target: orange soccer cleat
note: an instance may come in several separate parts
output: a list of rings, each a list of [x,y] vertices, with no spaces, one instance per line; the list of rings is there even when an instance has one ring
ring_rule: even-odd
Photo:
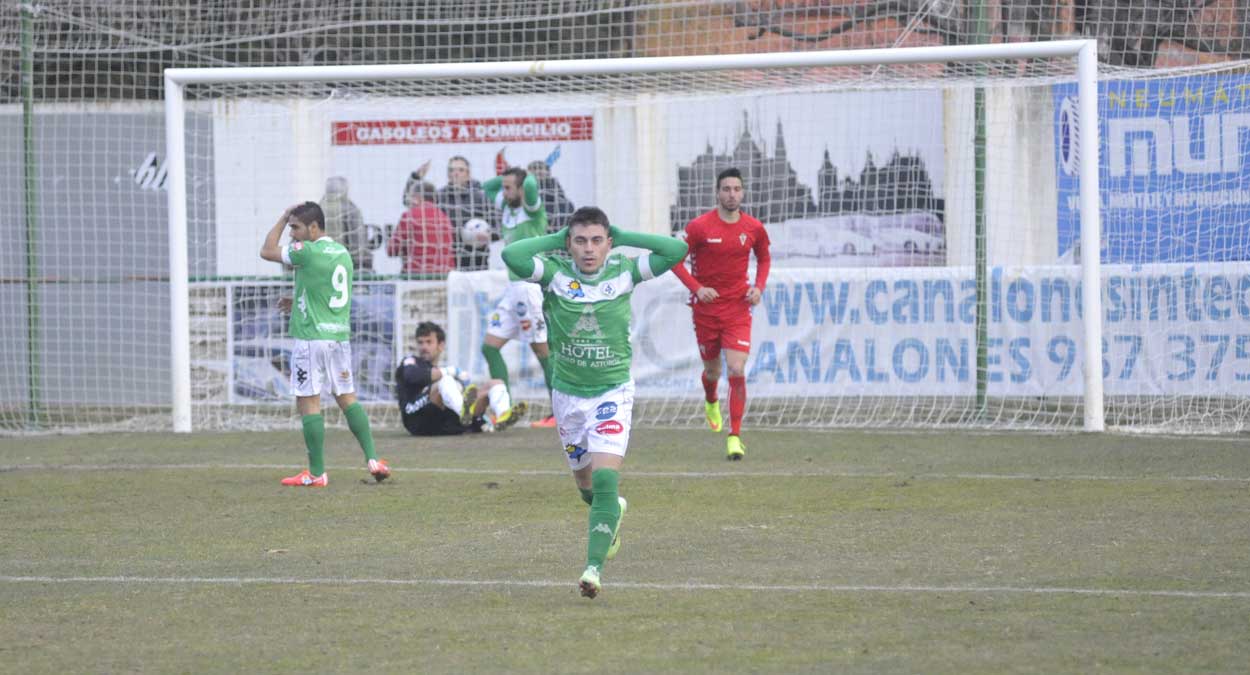
[[[320,487],[326,487],[328,484],[328,474],[324,473],[319,476],[314,477],[308,470],[303,470],[297,475],[281,479],[281,484],[285,486]]]
[[[374,477],[375,481],[380,483],[390,476],[390,472],[389,467],[385,459],[368,460],[368,469],[371,475]]]

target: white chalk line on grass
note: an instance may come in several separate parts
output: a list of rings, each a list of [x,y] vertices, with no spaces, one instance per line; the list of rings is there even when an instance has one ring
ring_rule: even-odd
[[[836,478],[966,480],[1071,481],[1160,481],[1248,483],[1250,477],[1204,476],[1159,476],[1145,475],[1125,476],[1086,474],[1058,474],[1054,475],[1028,474],[885,472],[789,471],[634,471],[626,469],[626,475],[635,477],[716,479],[744,477],[763,478]],[[157,464],[126,463],[122,464],[28,464],[0,465],[0,473],[18,471],[77,471],[81,472],[147,470],[275,470],[292,471],[301,468],[290,464],[213,464],[209,463]],[[568,470],[484,469],[441,467],[391,467],[392,473],[412,473],[523,476],[568,476]],[[361,466],[327,466],[327,471],[342,472],[365,471]]]
[[[810,584],[788,585],[709,583],[665,583],[614,581],[608,583],[610,589],[673,591],[741,591],[773,593],[815,592],[838,593],[1001,594],[1111,596],[1218,599],[1250,599],[1250,591],[1195,591],[1173,590],[996,586],[864,585]],[[153,577],[131,576],[22,576],[0,575],[0,582],[64,584],[85,583],[171,585],[309,585],[350,586],[369,585],[471,587],[572,588],[575,584],[569,581],[540,580],[406,579],[319,577],[311,578],[271,577]]]

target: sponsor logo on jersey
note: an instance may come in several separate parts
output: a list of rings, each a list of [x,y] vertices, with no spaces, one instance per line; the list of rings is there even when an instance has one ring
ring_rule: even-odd
[[[740,245],[745,246],[746,241],[748,236],[744,233],[743,233],[739,235],[739,237]]]
[[[576,335],[589,335],[600,338],[604,337],[599,323],[591,305],[585,305],[582,313],[570,333],[571,336]]]
[[[524,302],[517,302],[516,304],[515,311],[518,316],[522,317],[526,316],[527,312],[527,304]]]
[[[490,320],[490,325],[493,327],[499,327],[502,325],[500,315],[497,311],[491,315]]]
[[[622,433],[624,429],[623,425],[618,421],[614,420],[607,420],[596,425],[595,430],[597,433],[605,435],[613,435]]]
[[[710,239],[706,239],[707,243],[715,243],[717,244],[722,243],[722,239],[720,238],[708,238]]]
[[[750,346],[750,342],[749,341],[737,340],[737,343],[742,346]]]
[[[301,251],[304,245],[302,241],[297,241],[291,244],[291,251]]]
[[[575,460],[580,459],[586,452],[585,448],[573,444],[569,444],[564,447],[570,459]]]
[[[601,420],[607,420],[613,418],[617,412],[618,408],[616,403],[609,401],[600,404],[596,409],[596,419]]]
[[[573,280],[569,282],[566,293],[571,298],[580,298],[585,296],[580,283],[578,280]]]
[[[615,293],[615,289],[613,285],[608,283],[600,286],[601,292],[607,297],[612,297]]]

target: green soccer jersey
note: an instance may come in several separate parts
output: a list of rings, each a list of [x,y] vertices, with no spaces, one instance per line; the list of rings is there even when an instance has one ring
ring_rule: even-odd
[[[630,341],[632,314],[630,297],[636,283],[642,281],[638,262],[616,253],[607,259],[600,273],[591,277],[582,274],[565,258],[548,255],[540,256],[542,274],[538,282],[544,290],[544,313],[547,319],[548,341],[553,362],[552,388],[582,397],[592,397],[630,381],[632,349]]]
[[[504,201],[503,190],[503,176],[496,176],[483,183],[483,188],[488,200],[501,210],[501,219],[502,237],[506,245],[525,239],[547,234],[548,219],[545,207],[539,193],[537,179],[532,175],[527,175],[522,185],[523,191],[522,205],[515,207],[510,206]],[[518,278],[509,270],[509,278],[514,281]]]
[[[503,257],[510,270],[525,279],[539,283],[544,291],[544,314],[547,320],[548,340],[553,365],[552,389],[583,398],[594,397],[629,381],[632,357],[630,334],[632,320],[631,295],[637,284],[663,273],[679,262],[686,255],[686,243],[668,237],[627,232],[613,227],[611,233],[617,245],[645,248],[653,252],[639,258],[630,258],[620,254],[611,254],[597,273],[589,275],[580,272],[573,262],[564,257],[542,253],[564,248],[566,231],[522,241],[504,248]]]
[[[292,337],[309,340],[349,341],[350,334],[351,293],[354,269],[352,260],[346,248],[325,236],[313,242],[292,242],[283,252],[283,260],[295,268],[294,300],[288,329]]]

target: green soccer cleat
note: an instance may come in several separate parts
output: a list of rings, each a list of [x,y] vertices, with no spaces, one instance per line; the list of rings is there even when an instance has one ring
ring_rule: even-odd
[[[473,416],[472,412],[478,396],[478,387],[474,384],[470,384],[464,390],[464,399],[460,417],[462,426],[470,426],[473,421]]]
[[[717,401],[705,403],[705,415],[709,428],[714,432],[719,433],[723,427],[723,422],[718,399]]]
[[[582,596],[593,599],[601,590],[601,586],[599,570],[595,566],[591,565],[586,568],[579,581],[579,588]]]
[[[727,437],[727,443],[726,458],[731,461],[743,460],[745,453],[745,446],[742,442],[739,436],[731,435]]]
[[[606,554],[606,559],[610,560],[615,557],[621,546],[620,529],[625,514],[627,509],[627,502],[624,497],[618,496],[618,500],[620,507],[620,516],[616,525],[614,538]]]

